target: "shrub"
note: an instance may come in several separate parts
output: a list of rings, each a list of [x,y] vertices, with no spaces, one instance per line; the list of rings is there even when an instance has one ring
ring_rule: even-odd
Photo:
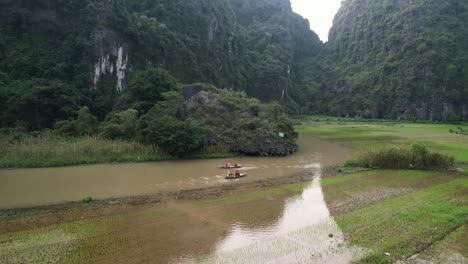
[[[90,196],[88,196],[82,199],[83,203],[91,203],[93,200],[94,199]]]
[[[417,143],[412,145],[411,148],[403,147],[399,148],[393,147],[384,148],[377,151],[371,151],[367,152],[355,159],[346,161],[345,166],[350,167],[379,168],[394,169],[406,169],[410,168],[421,169],[445,169],[453,166],[455,157],[435,152],[430,152],[425,145]]]
[[[145,144],[158,146],[168,153],[180,157],[189,155],[196,151],[200,150],[205,144],[207,137],[207,131],[197,123],[189,120],[180,120],[176,117],[179,106],[182,99],[179,94],[171,93],[167,93],[163,96],[167,99],[157,103],[146,115],[142,116],[138,124],[138,139]]]
[[[130,84],[128,94],[131,106],[143,113],[145,113],[153,107],[155,103],[164,99],[163,94],[170,91],[174,91],[178,90],[177,81],[167,71],[161,68],[155,68],[151,66],[143,71],[137,73],[135,77]]]
[[[136,135],[136,128],[138,124],[138,110],[130,109],[122,112],[114,113],[110,116],[109,121],[104,123],[102,126],[102,131],[101,135],[105,138],[114,139],[134,139]]]
[[[85,106],[81,108],[78,112],[78,117],[74,124],[76,128],[78,135],[92,135],[96,133],[98,129],[99,124],[96,117],[92,114],[89,108]]]
[[[91,112],[89,108],[85,106],[81,108],[77,111],[77,119],[73,120],[66,120],[57,122],[54,127],[59,133],[72,136],[84,136],[95,135],[97,132],[99,127],[99,123],[97,119]]]
[[[111,139],[117,139],[125,137],[125,135],[123,132],[122,128],[118,124],[114,124],[110,123],[111,124],[107,124],[103,125],[102,130],[101,136],[104,138]]]

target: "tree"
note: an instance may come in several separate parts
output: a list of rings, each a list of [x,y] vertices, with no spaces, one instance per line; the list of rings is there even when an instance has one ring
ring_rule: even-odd
[[[92,135],[97,133],[99,127],[99,123],[96,117],[91,113],[90,109],[86,106],[83,106],[78,112],[78,116],[76,121],[75,122],[76,132],[77,130],[78,135]]]
[[[165,69],[150,67],[143,71],[138,73],[130,85],[128,93],[129,100],[132,107],[141,112],[144,113],[148,112],[157,102],[163,100],[163,93],[177,90],[177,82]]]
[[[9,99],[7,104],[9,116],[15,117],[16,121],[25,121],[28,130],[34,130],[48,128],[52,127],[57,120],[63,120],[73,116],[80,103],[86,100],[75,88],[59,81],[46,81],[38,79],[29,81],[17,81],[11,85],[11,87],[5,89]]]
[[[80,108],[77,112],[78,116],[75,120],[68,120],[60,121],[55,124],[54,128],[61,133],[73,136],[86,136],[93,135],[97,133],[99,128],[99,123],[96,117],[91,113],[90,109],[86,106]]]
[[[131,139],[135,138],[136,134],[136,128],[138,124],[138,111],[133,109],[129,109],[125,111],[112,114],[109,121],[104,125],[102,135],[107,138],[116,139],[118,138],[123,139]]]
[[[201,149],[206,141],[207,135],[206,130],[196,123],[191,121],[185,121],[179,120],[176,116],[182,102],[180,93],[171,92],[164,95],[166,100],[162,101],[157,104],[145,115],[140,120],[138,126],[138,138],[145,144],[157,145],[170,154],[181,157]]]

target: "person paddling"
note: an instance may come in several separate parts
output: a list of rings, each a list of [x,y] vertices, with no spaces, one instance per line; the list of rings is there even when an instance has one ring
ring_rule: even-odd
[[[239,170],[236,170],[235,173],[235,177],[240,177],[240,173]]]

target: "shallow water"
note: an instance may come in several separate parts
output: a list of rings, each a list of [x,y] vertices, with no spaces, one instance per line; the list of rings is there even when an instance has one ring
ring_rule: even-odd
[[[125,215],[125,224],[114,228],[114,234],[128,242],[104,258],[100,263],[187,263],[335,263],[348,263],[359,258],[366,252],[362,249],[349,246],[345,240],[341,231],[328,210],[320,184],[321,170],[319,163],[309,165],[308,173],[314,181],[299,195],[286,195],[258,196],[254,194],[251,200],[243,198],[245,194],[233,198],[198,201],[174,201],[149,208],[143,208]]]
[[[96,199],[101,199],[152,194],[160,192],[193,189],[232,183],[232,181],[223,179],[225,171],[217,168],[226,160],[212,159],[210,160],[192,160],[129,164],[111,164],[41,169],[28,169],[0,170],[0,209],[46,205],[79,200],[86,196],[91,196]],[[311,164],[318,163],[322,166],[340,163],[351,155],[349,150],[337,144],[319,139],[306,135],[301,135],[298,141],[300,148],[299,153],[286,157],[247,157],[231,158],[232,162],[239,162],[245,166],[244,171],[248,173],[248,177],[236,181],[241,182],[254,181],[268,178],[292,176],[310,169]]]
[[[213,252],[205,256],[186,256],[173,259],[171,263],[349,263],[354,259],[362,256],[363,250],[347,245],[338,226],[331,216],[325,202],[320,183],[320,164],[315,164],[313,181],[300,196],[287,199],[281,214],[273,224],[253,228],[236,223],[231,225],[228,235],[224,238],[217,242]],[[333,237],[328,236],[333,233]]]

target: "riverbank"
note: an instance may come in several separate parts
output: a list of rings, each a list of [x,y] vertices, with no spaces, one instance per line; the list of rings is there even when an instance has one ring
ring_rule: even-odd
[[[0,168],[39,168],[94,164],[113,163],[140,162],[158,161],[175,160],[180,158],[169,155],[157,147],[144,145],[137,142],[117,140],[110,140],[97,137],[81,137],[77,138],[59,135],[55,133],[46,131],[41,133],[29,134],[24,134],[0,135]],[[200,151],[187,156],[186,159],[204,159],[233,157],[235,154],[222,147],[205,147]]]
[[[321,138],[338,142],[354,149],[359,152],[375,151],[389,147],[406,148],[416,143],[425,145],[431,150],[454,156],[458,173],[445,171],[391,170],[377,170],[354,173],[335,178],[321,180],[327,205],[351,245],[370,249],[370,252],[358,263],[420,263],[427,261],[434,263],[466,263],[468,256],[468,227],[466,223],[468,216],[468,180],[466,176],[468,172],[468,136],[455,131],[466,131],[468,127],[464,124],[444,124],[400,122],[385,120],[362,120],[319,117],[303,117],[296,120],[296,129],[301,133],[307,133]]]
[[[303,132],[301,146],[308,142],[307,153],[314,153],[318,149],[319,154],[289,157],[266,160],[275,175],[279,175],[282,169],[290,171],[298,167],[310,169],[292,176],[250,181],[242,181],[203,188],[183,189],[143,196],[109,199],[87,203],[77,202],[27,209],[5,210],[0,212],[0,244],[4,245],[0,250],[0,262],[7,262],[14,257],[24,263],[53,262],[88,263],[137,263],[152,259],[161,259],[178,262],[188,256],[197,258],[211,254],[218,249],[219,241],[229,241],[230,236],[251,230],[255,236],[269,233],[264,227],[276,226],[287,212],[291,202],[312,195],[307,191],[311,184],[313,172],[320,168],[322,178],[320,182],[326,209],[334,222],[323,226],[317,233],[301,229],[296,233],[313,240],[327,238],[326,245],[342,241],[340,247],[362,253],[360,263],[420,263],[425,261],[437,263],[465,263],[468,257],[468,179],[462,172],[419,170],[371,170],[359,172],[340,173],[337,166],[312,166],[315,161],[339,164],[344,161],[346,148],[338,148],[332,141],[349,146],[360,152],[388,145],[397,146],[423,142],[434,150],[432,143],[446,144],[445,153],[455,155],[460,168],[466,165],[464,158],[464,140],[458,140],[460,135],[450,133],[450,125],[400,123],[396,124],[317,122],[300,124],[297,129]],[[297,219],[305,219],[304,203],[300,202],[295,205],[298,210]],[[312,141],[315,136],[327,139],[326,150],[320,147],[320,140]],[[288,240],[284,249],[297,250],[294,243]],[[186,173],[181,173],[181,179],[189,179]],[[335,158],[327,161],[324,157]],[[125,186],[131,181],[124,180]],[[295,162],[287,162],[290,157]],[[266,253],[274,250],[266,248]],[[214,164],[207,164],[211,169]]]
[[[459,173],[407,170],[376,170],[372,171],[356,173],[337,178],[323,180],[322,184],[326,202],[340,227],[351,244],[372,250],[360,263],[394,263],[400,261],[404,263],[423,263],[420,261],[429,261],[433,263],[465,263],[468,257],[468,226],[466,222],[468,218],[468,178]]]
[[[31,222],[35,228],[54,224],[58,224],[64,220],[64,215],[75,215],[65,218],[71,220],[78,215],[83,214],[90,214],[95,217],[107,215],[134,207],[143,206],[152,206],[157,204],[166,203],[171,200],[182,200],[197,201],[215,199],[231,196],[244,195],[248,198],[251,194],[253,199],[257,199],[259,194],[261,196],[269,194],[294,194],[302,192],[303,188],[312,180],[312,175],[307,173],[286,177],[269,179],[243,183],[235,182],[226,185],[196,189],[189,189],[170,192],[161,192],[156,194],[148,195],[113,198],[100,200],[95,200],[89,203],[85,203],[81,201],[71,202],[54,205],[38,206],[37,207],[0,210],[0,229],[4,232],[14,232],[23,229],[30,228]],[[34,221],[30,221],[30,217],[47,218],[49,219],[39,226]],[[329,167],[324,170],[330,173],[328,177],[334,177],[337,167]]]
[[[156,257],[174,260],[187,254],[197,256],[211,253],[214,244],[221,239],[225,239],[231,226],[254,226],[274,225],[285,203],[292,200],[307,189],[313,174],[309,173],[296,176],[222,186],[137,197],[104,200],[87,203],[74,203],[36,208],[4,211],[0,213],[0,242],[5,246],[0,249],[0,261],[7,260],[14,256],[28,263],[59,260],[75,263],[85,263],[98,260],[102,263],[110,263],[119,259],[130,263]],[[376,170],[347,174],[337,173],[337,168],[330,167],[321,173],[326,176],[321,180],[322,190],[326,204],[351,247],[359,247],[366,253],[360,263],[387,263],[405,259],[407,264],[423,260],[442,262],[449,260],[463,260],[468,256],[466,220],[468,216],[468,206],[467,201],[468,179],[459,173],[404,170]],[[338,230],[323,229],[321,233],[341,237]],[[203,247],[197,246],[202,241]]]
[[[109,163],[144,162],[175,160],[180,160],[179,157],[171,156],[157,147],[145,145],[134,141],[110,140],[97,137],[68,137],[49,131],[28,134],[20,133],[14,133],[10,135],[0,134],[0,168],[40,168]],[[415,143],[422,143],[432,150],[437,151],[454,156],[459,167],[467,171],[468,161],[468,136],[456,131],[468,131],[468,124],[444,124],[400,122],[389,120],[363,120],[348,118],[340,118],[312,116],[295,117],[295,130],[300,133],[307,133],[323,139],[331,140],[355,149],[359,151],[375,150],[386,146],[409,146]],[[198,159],[227,158],[237,156],[226,147],[216,146],[210,146],[183,158],[186,159]]]
[[[397,147],[404,146],[408,147],[415,143],[419,143],[426,146],[431,150],[454,156],[455,160],[459,167],[465,167],[468,162],[468,136],[456,131],[468,131],[468,127],[467,123],[455,124],[419,123],[405,122],[401,122],[389,120],[365,120],[346,118],[339,118],[312,116],[306,116],[295,119],[296,129],[299,133],[308,133],[323,139],[333,140],[361,152],[369,151],[373,151],[387,147]]]

